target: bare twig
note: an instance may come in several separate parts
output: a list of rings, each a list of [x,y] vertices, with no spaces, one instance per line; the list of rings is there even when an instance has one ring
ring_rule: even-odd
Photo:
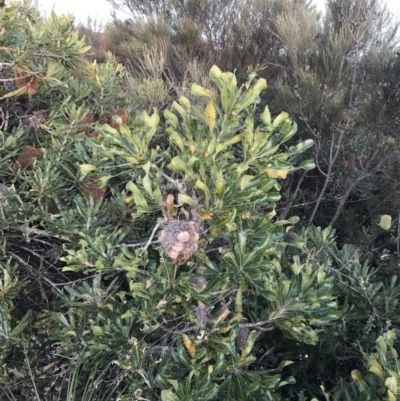
[[[20,257],[14,253],[10,252],[9,253],[10,255],[20,263],[26,267],[31,270],[33,269],[32,266],[31,266]],[[59,293],[61,292],[53,282],[46,277],[42,275],[40,278],[44,280],[46,282],[52,287]]]
[[[161,225],[161,221],[159,220],[153,230],[151,234],[149,239],[144,247],[140,253],[139,257],[140,256],[142,256],[146,251],[151,244],[152,242],[152,240],[156,232],[160,226]]]
[[[162,173],[163,177],[168,181],[174,185],[181,194],[186,194],[185,186],[181,183],[178,181],[173,179],[164,173]],[[154,163],[151,164],[151,165],[154,169],[159,170],[159,167]]]

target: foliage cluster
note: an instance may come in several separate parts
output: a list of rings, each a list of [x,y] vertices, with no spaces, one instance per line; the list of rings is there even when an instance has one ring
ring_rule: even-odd
[[[314,60],[308,69],[297,59],[302,53],[285,29],[295,26],[294,15],[308,27],[297,34],[310,36],[315,14],[300,0],[289,10],[288,1],[253,2],[243,10],[242,2],[222,1],[174,2],[132,2],[130,7],[137,19],[107,27],[112,49],[114,35],[126,35],[117,49],[93,61],[70,17],[51,14],[44,20],[28,0],[0,7],[0,374],[1,398],[12,400],[272,400],[394,400],[400,398],[398,357],[394,338],[400,324],[399,286],[391,268],[396,260],[389,249],[378,254],[385,256],[378,264],[374,253],[370,258],[358,244],[346,245],[336,240],[333,228],[318,228],[300,221],[290,194],[298,176],[303,196],[321,182],[310,157],[313,148],[318,171],[324,171],[325,145],[341,152],[351,127],[354,139],[374,148],[374,137],[363,137],[362,124],[339,126],[336,120],[321,132],[332,137],[324,140],[308,131],[307,121],[285,95],[290,81],[305,71],[303,85],[315,77],[312,99],[321,83],[317,74],[329,53],[322,55],[310,46],[303,50]],[[370,80],[356,76],[348,93],[343,89],[335,112],[340,114],[348,96],[368,108]],[[372,224],[359,234],[389,246],[397,244],[387,215],[380,226]],[[273,58],[282,65],[270,71],[276,87],[269,89],[261,68],[242,69],[247,62],[260,63]],[[363,40],[346,51],[342,72],[353,76],[356,68],[349,57],[369,51]],[[173,246],[190,238],[187,254],[172,254],[166,236],[175,235],[174,227],[187,227],[169,242]],[[334,37],[330,35],[334,20],[326,20],[324,41],[341,40],[342,30]],[[395,152],[396,147],[387,135],[375,149]],[[274,112],[285,102],[300,125],[285,112]],[[264,103],[270,90],[275,95],[270,110]],[[208,61],[239,71],[237,75],[222,70]],[[265,46],[249,52],[255,43]],[[383,57],[377,52],[376,68]]]

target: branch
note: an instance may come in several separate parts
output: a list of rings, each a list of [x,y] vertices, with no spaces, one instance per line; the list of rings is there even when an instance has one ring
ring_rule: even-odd
[[[8,253],[21,264],[31,270],[33,269],[30,265],[17,255],[11,252]],[[47,282],[47,283],[57,291],[57,293],[61,293],[61,292],[53,282],[51,281],[46,277],[42,275],[41,274],[40,278]]]
[[[149,239],[144,247],[140,253],[139,257],[140,256],[142,256],[146,251],[151,244],[152,242],[152,240],[157,230],[160,226],[161,225],[161,221],[158,221],[151,234]]]
[[[167,175],[163,172],[162,174],[165,179],[173,184],[178,190],[181,194],[186,194],[186,191],[184,185],[178,181],[173,179]],[[151,164],[151,165],[154,169],[159,170],[159,167],[154,163]]]

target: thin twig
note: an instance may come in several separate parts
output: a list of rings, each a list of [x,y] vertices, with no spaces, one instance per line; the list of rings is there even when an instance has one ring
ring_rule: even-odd
[[[178,181],[173,179],[167,175],[163,172],[162,174],[164,178],[173,184],[178,190],[181,194],[186,194],[186,191],[184,186]],[[154,163],[152,163],[151,166],[155,169],[159,170],[159,167]]]
[[[31,270],[33,269],[30,265],[17,255],[11,252],[9,252],[11,256],[17,260],[20,263]],[[39,277],[41,278],[45,281],[59,293],[60,293],[60,291],[55,284],[48,279],[44,276]]]
[[[140,253],[139,257],[140,256],[142,256],[146,251],[151,244],[152,242],[152,240],[156,232],[160,226],[161,225],[161,221],[158,221],[151,234],[149,239],[144,247]]]

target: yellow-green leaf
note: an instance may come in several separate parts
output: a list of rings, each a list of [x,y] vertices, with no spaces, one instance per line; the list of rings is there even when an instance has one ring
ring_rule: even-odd
[[[190,338],[185,334],[182,334],[182,336],[184,343],[185,346],[192,358],[194,359],[196,350],[194,345]]]
[[[389,389],[388,392],[388,401],[396,401],[396,397]]]
[[[216,113],[214,105],[212,101],[210,101],[207,105],[205,111],[205,120],[207,124],[209,127],[210,131],[213,131],[216,121]]]
[[[277,178],[286,179],[288,172],[285,170],[272,169],[268,168],[267,170],[266,168],[266,172],[270,178]]]
[[[194,83],[193,85],[192,83],[191,94],[194,96],[200,97],[205,96],[211,98],[209,99],[213,98],[213,93],[211,90],[201,87],[201,86]]]
[[[398,392],[398,386],[397,381],[395,377],[388,377],[385,382],[385,385],[395,396]]]
[[[263,122],[268,125],[272,124],[271,123],[271,114],[269,110],[268,106],[266,106],[263,113],[261,113],[260,117]]]
[[[96,166],[89,164],[83,164],[78,167],[80,167],[80,171],[82,175],[84,175],[88,174],[93,171],[96,170]]]
[[[273,126],[276,127],[278,126],[285,120],[289,117],[288,113],[284,112],[282,112],[274,119],[273,124]]]
[[[179,193],[178,196],[178,203],[181,204],[186,204],[184,203],[191,205],[196,205],[196,203],[190,196],[183,194]]]
[[[244,348],[240,357],[240,361],[241,361],[245,360],[247,356],[251,353],[252,350],[257,337],[259,336],[259,333],[256,332],[258,331],[252,330],[246,342],[246,344]]]
[[[101,327],[99,326],[92,326],[92,330],[94,335],[99,336],[103,334],[103,331]]]
[[[25,93],[26,88],[24,87],[20,88],[18,88],[18,89],[8,93],[7,94],[0,98],[0,100],[3,99],[15,96],[18,96],[24,93]]]
[[[219,79],[222,73],[220,69],[215,65],[213,65],[210,70],[209,74],[218,79],[218,77]]]

